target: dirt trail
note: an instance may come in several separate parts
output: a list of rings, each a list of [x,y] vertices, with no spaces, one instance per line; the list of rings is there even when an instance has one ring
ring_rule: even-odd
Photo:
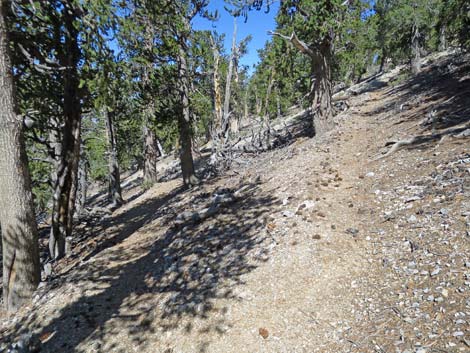
[[[396,126],[410,111],[393,115],[385,108],[398,100],[387,87],[352,98],[350,109],[337,117],[338,127],[322,139],[301,139],[287,147],[262,154],[223,177],[190,191],[183,191],[179,181],[162,182],[143,194],[130,183],[125,196],[130,202],[101,223],[82,229],[93,242],[76,249],[76,256],[84,260],[57,267],[58,276],[40,289],[33,303],[15,318],[3,318],[2,334],[5,340],[14,340],[21,332],[33,332],[42,340],[42,352],[354,352],[391,352],[392,347],[399,351],[419,352],[418,336],[396,343],[408,328],[401,329],[402,319],[397,322],[387,298],[394,298],[401,284],[390,269],[383,266],[387,249],[402,247],[402,231],[412,232],[409,227],[398,230],[392,222],[384,224],[383,211],[393,205],[394,199],[379,198],[376,189],[393,190],[398,182],[426,175],[434,166],[424,167],[413,175],[409,156],[416,158],[420,151],[400,152],[389,161],[371,162],[391,136],[417,124],[415,120]],[[185,211],[198,209],[206,205],[211,196],[228,188],[234,190],[249,184],[254,188],[246,197],[199,224],[174,225],[175,217]],[[465,144],[449,141],[450,157],[465,154]],[[452,349],[460,353],[466,341],[457,340]],[[433,148],[426,156],[438,159]],[[468,201],[466,194],[458,200]]]

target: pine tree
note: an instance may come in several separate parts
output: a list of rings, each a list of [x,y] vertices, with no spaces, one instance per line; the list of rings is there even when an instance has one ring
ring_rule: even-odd
[[[3,275],[3,296],[6,309],[12,311],[17,309],[26,301],[30,299],[40,280],[39,255],[36,223],[31,190],[30,178],[23,134],[21,117],[17,114],[14,85],[12,77],[12,69],[10,57],[9,40],[5,18],[5,14],[10,5],[4,0],[0,5],[0,152],[0,221],[2,237]]]

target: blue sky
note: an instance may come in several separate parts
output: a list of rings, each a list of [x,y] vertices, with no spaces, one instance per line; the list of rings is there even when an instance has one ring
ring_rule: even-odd
[[[247,65],[251,66],[259,61],[257,50],[263,48],[265,43],[269,38],[267,31],[275,29],[275,18],[280,4],[276,1],[271,7],[267,14],[264,10],[258,11],[254,10],[249,12],[246,24],[244,17],[237,18],[238,31],[237,38],[237,42],[251,34],[252,40],[248,46],[248,52],[240,61],[241,65]],[[195,18],[193,22],[194,28],[200,30],[215,30],[220,34],[225,33],[225,47],[228,54],[231,46],[233,27],[233,18],[224,8],[224,0],[212,0],[209,6],[210,11],[218,10],[219,14],[219,20],[215,22],[211,22],[201,17]]]

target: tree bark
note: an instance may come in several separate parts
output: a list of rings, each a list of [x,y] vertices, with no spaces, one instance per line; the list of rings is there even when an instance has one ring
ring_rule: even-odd
[[[108,161],[109,175],[108,196],[111,203],[111,207],[118,207],[122,205],[123,201],[121,187],[121,183],[118,158],[117,151],[117,145],[114,122],[113,116],[114,112],[108,112],[107,107],[102,111],[104,111],[104,115],[106,128],[106,132],[108,143]]]
[[[149,119],[147,118],[144,124],[144,173],[143,177],[145,182],[153,184],[158,181],[157,162],[160,155],[157,143],[157,139],[155,133],[152,128],[149,124]]]
[[[234,27],[232,39],[231,56],[230,54],[228,70],[226,78],[226,83],[224,99],[223,115],[222,126],[222,131],[221,131],[226,141],[229,129],[230,109],[231,87],[235,57],[237,48],[236,49],[236,45],[237,27],[236,18],[234,18]]]
[[[81,150],[79,166],[78,175],[78,185],[76,205],[76,212],[79,217],[82,213],[86,205],[88,186],[88,164],[85,156],[83,152],[83,145]]]
[[[379,72],[383,72],[384,70],[387,57],[385,49],[382,49],[382,54],[380,59],[380,63]]]
[[[58,55],[62,65],[66,68],[63,75],[64,93],[63,105],[64,121],[58,128],[60,132],[56,137],[60,143],[60,153],[58,157],[56,175],[54,179],[53,209],[51,231],[49,241],[49,251],[53,259],[59,259],[65,255],[65,240],[72,235],[78,177],[77,179],[80,150],[81,116],[81,104],[79,94],[79,85],[78,66],[80,59],[80,50],[78,42],[78,32],[75,26],[76,17],[75,10],[66,2],[67,8],[64,12],[64,26],[66,30],[65,43],[65,52]]]
[[[333,48],[333,40],[331,35],[326,35],[318,47],[311,47],[297,37],[294,31],[290,37],[276,32],[271,32],[272,35],[276,35],[291,42],[299,51],[306,55],[311,59],[314,81],[312,85],[311,94],[312,99],[311,104],[314,115],[313,125],[315,130],[315,134],[321,135],[330,130],[334,125],[332,121],[333,114],[332,105],[332,94],[331,71]]]
[[[191,117],[189,95],[189,86],[188,67],[183,43],[181,43],[179,49],[178,66],[179,89],[181,108],[181,114],[178,114],[178,123],[180,147],[180,157],[183,180],[185,187],[191,187],[197,185],[199,181],[195,174],[195,170],[192,153],[192,142]]]
[[[8,1],[3,1],[0,5],[0,152],[0,220],[2,236],[3,278],[3,296],[5,308],[10,311],[17,310],[20,306],[31,298],[40,280],[40,272],[37,228],[31,189],[31,185],[22,127],[22,121],[17,115],[14,86],[12,75],[12,68],[10,59],[8,35],[4,17]]]
[[[222,107],[222,96],[220,84],[220,75],[219,71],[220,61],[220,53],[216,42],[211,35],[211,42],[213,54],[214,61],[213,76],[213,94],[214,116],[213,131],[217,133],[220,129],[223,114]]]
[[[276,112],[277,118],[280,118],[282,115],[281,103],[280,98],[280,92],[279,85],[276,85]]]
[[[331,99],[332,100],[331,67],[331,42],[327,38],[312,58],[312,69],[314,76],[313,91],[312,110],[314,113],[314,124],[315,134],[322,135],[333,128],[333,124],[332,120],[333,114]]]
[[[439,28],[439,44],[438,49],[439,51],[443,51],[447,49],[447,27],[445,24],[441,24]]]
[[[413,28],[411,42],[412,53],[411,64],[411,69],[414,74],[420,73],[421,69],[421,57],[420,50],[421,52],[420,43],[420,36],[419,27],[415,24],[414,23]]]

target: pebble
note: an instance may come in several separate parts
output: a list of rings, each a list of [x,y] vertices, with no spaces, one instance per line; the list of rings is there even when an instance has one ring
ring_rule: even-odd
[[[411,223],[416,223],[417,221],[417,217],[413,215],[412,215],[408,218],[408,222]]]

